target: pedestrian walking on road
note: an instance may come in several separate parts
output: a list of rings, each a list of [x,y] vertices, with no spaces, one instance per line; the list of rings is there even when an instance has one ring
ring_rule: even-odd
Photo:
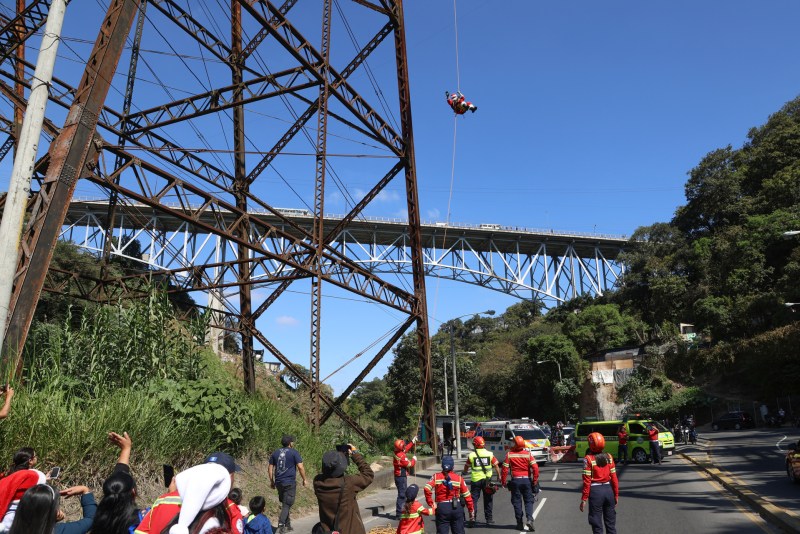
[[[269,460],[268,473],[271,488],[277,489],[279,500],[282,506],[278,521],[277,534],[284,534],[293,530],[290,517],[290,510],[295,501],[296,491],[296,473],[300,473],[303,486],[307,486],[307,479],[301,456],[294,446],[295,437],[291,435],[284,435],[281,441],[282,447],[273,452]]]
[[[535,531],[533,514],[534,490],[538,483],[539,473],[538,465],[532,454],[526,447],[524,437],[515,435],[513,448],[509,450],[503,463],[501,480],[504,487],[508,487],[511,492],[511,501],[514,508],[517,530],[524,530]],[[523,524],[523,518],[527,518],[527,523]],[[524,516],[523,513],[523,500],[524,502]],[[507,478],[510,472],[511,478]]]
[[[482,492],[485,496],[484,503],[484,516],[487,524],[493,524],[493,496],[496,490],[496,484],[492,485],[492,469],[496,472],[499,481],[501,477],[499,463],[492,452],[486,450],[484,437],[477,436],[473,439],[474,451],[470,452],[461,474],[465,475],[470,474],[470,491],[475,508],[476,517],[478,505]],[[470,523],[470,527],[475,526]]]
[[[436,524],[436,534],[465,534],[465,520],[463,507],[465,502],[470,515],[470,520],[474,520],[475,510],[471,495],[463,478],[454,472],[454,460],[451,455],[442,458],[442,471],[434,474],[425,486],[424,491],[427,503],[435,510]]]
[[[605,534],[616,534],[616,514],[615,507],[619,499],[619,485],[614,462],[612,455],[604,452],[605,442],[603,435],[597,432],[592,432],[587,438],[590,450],[584,458],[583,475],[583,486],[581,502],[579,508],[583,512],[588,501],[589,507],[588,520],[594,534],[603,534],[605,525]]]
[[[397,439],[394,443],[394,454],[393,459],[394,479],[397,491],[396,507],[395,512],[395,519],[399,520],[406,500],[407,478],[409,469],[414,467],[416,463],[416,456],[413,456],[409,459],[407,455],[415,445],[417,441],[416,435],[411,441],[407,443],[402,439]]]
[[[655,423],[650,422],[647,427],[649,438],[651,457],[652,463],[654,464],[658,463],[660,465],[662,462],[660,453],[659,430]]]
[[[322,473],[316,476],[313,482],[314,491],[318,502],[320,522],[312,529],[312,534],[337,531],[346,534],[367,534],[362,521],[358,504],[356,498],[358,493],[368,487],[373,481],[374,473],[362,455],[358,452],[352,444],[347,445],[324,453],[322,461]],[[359,470],[359,474],[353,475],[345,475],[349,460],[353,461]]]
[[[628,454],[628,433],[626,424],[622,424],[619,428],[618,433],[618,462],[627,464]]]

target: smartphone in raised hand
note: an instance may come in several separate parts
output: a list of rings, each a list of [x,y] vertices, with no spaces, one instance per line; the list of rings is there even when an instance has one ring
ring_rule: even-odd
[[[47,476],[48,478],[52,480],[54,479],[58,479],[61,473],[61,467],[53,467]]]
[[[173,466],[167,464],[163,464],[163,468],[164,484],[167,489],[170,485],[175,475]]]

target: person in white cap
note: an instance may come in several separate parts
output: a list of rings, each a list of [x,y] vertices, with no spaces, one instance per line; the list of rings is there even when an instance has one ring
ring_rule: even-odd
[[[214,528],[221,527],[227,529],[233,534],[243,534],[244,525],[239,508],[227,498],[232,486],[234,473],[240,469],[231,456],[225,453],[219,452],[210,454],[205,463],[191,468],[178,474],[170,486],[170,492],[159,497],[143,520],[135,530],[135,534],[204,534]]]

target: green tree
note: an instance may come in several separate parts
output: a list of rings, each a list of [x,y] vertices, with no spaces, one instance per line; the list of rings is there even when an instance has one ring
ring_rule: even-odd
[[[564,334],[571,340],[578,352],[584,354],[598,351],[602,349],[640,343],[644,340],[637,338],[637,327],[640,326],[634,318],[626,314],[620,313],[618,305],[613,304],[592,305],[577,313],[568,315],[563,325]]]

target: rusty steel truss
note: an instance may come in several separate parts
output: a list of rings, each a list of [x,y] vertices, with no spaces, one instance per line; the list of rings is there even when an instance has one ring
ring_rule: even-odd
[[[52,84],[41,145],[50,144],[37,166],[12,299],[3,358],[17,366],[42,288],[75,291],[85,298],[101,300],[142,294],[147,282],[138,276],[90,279],[48,267],[74,194],[87,186],[107,197],[105,246],[100,258],[107,259],[120,206],[134,206],[186,224],[198,234],[214,236],[235,248],[235,260],[196,262],[190,266],[194,288],[212,292],[231,286],[238,290],[238,309],[216,310],[240,334],[245,387],[255,391],[254,339],[308,386],[312,399],[312,423],[318,427],[334,412],[369,442],[372,438],[341,409],[341,403],[408,328],[416,324],[423,404],[422,423],[429,439],[436,435],[420,218],[402,0],[231,0],[229,7],[201,0],[103,0],[107,8],[90,52],[82,57],[74,43],[67,48],[85,63],[71,69],[84,72],[77,84],[57,68]],[[405,314],[405,319],[339,399],[329,398],[319,385],[323,285],[337,287]],[[413,289],[406,290],[359,264],[336,247],[335,239],[399,175],[403,174]],[[0,17],[0,99],[6,107],[0,115],[0,131],[7,136],[0,148],[0,160],[14,144],[16,126],[24,110],[34,64],[25,59],[24,49],[35,50],[36,36],[46,20],[49,0],[29,0],[13,19]],[[256,325],[256,320],[295,282],[311,283],[310,376],[306,377]],[[332,152],[342,152],[343,136],[354,137],[370,159],[371,184],[356,199],[347,192],[348,175],[333,163]],[[296,224],[275,207],[280,200],[273,182],[282,180],[291,191],[307,186],[314,222],[310,229]],[[313,146],[307,155],[315,161],[309,171],[293,169],[287,180],[274,165],[297,153],[297,143],[305,136]],[[347,215],[332,223],[324,218],[326,195],[334,186],[349,200]],[[377,77],[366,60],[379,52],[390,58],[388,76]],[[271,294],[261,302],[253,302],[253,284],[268,284]],[[153,69],[155,41],[161,42],[163,64]],[[187,266],[167,266],[147,273],[153,278]],[[363,92],[366,78],[380,84],[371,96]],[[272,214],[278,222],[252,215],[254,210]],[[332,45],[343,42],[349,34],[354,50]],[[164,81],[184,64],[186,72]],[[91,7],[74,1],[69,10]],[[347,22],[357,16],[357,33]]]

